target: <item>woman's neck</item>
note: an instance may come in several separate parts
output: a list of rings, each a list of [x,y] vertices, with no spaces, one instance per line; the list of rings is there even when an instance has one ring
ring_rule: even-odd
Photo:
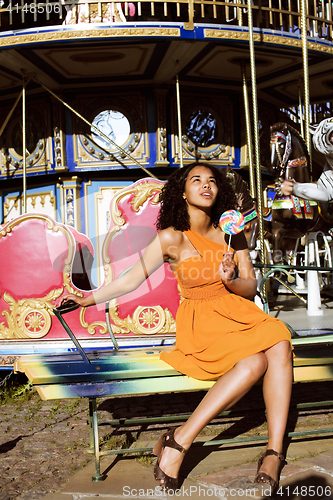
[[[192,211],[189,211],[191,228],[192,229],[198,233],[204,236],[210,233],[214,228],[212,224],[211,217],[207,213],[200,211],[201,212],[195,211],[191,214]]]

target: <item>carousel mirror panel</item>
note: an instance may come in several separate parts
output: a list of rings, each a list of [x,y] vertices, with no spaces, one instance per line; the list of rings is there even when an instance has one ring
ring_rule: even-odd
[[[27,106],[26,111],[25,129],[26,151],[25,150],[26,159],[27,175],[53,170],[53,154],[52,141],[50,127],[50,112],[49,108],[43,100],[39,102],[34,102],[34,106]],[[14,177],[23,175],[23,133],[22,112],[21,107],[17,107],[0,139],[1,143],[0,165],[2,177]]]
[[[220,98],[212,99],[187,97],[183,96],[181,102],[182,128],[182,140],[183,158],[185,163],[189,163],[196,160],[213,161],[217,165],[233,165],[235,155],[234,150],[232,108],[231,102],[226,98]],[[174,125],[172,145],[172,155],[175,163],[179,163],[179,144],[177,126],[177,117],[175,114],[173,122]]]
[[[73,136],[74,148],[74,161],[78,168],[96,166],[111,169],[118,169],[123,165],[136,167],[135,159],[141,163],[147,163],[149,156],[148,137],[145,99],[138,94],[134,94],[124,97],[106,97],[93,100],[89,97],[80,98],[74,105],[75,109],[86,118],[90,125],[75,115],[74,120],[74,132]]]

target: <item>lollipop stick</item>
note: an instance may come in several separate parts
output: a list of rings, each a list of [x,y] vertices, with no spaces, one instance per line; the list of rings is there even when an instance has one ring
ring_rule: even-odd
[[[230,247],[231,237],[231,233],[229,236],[228,248],[227,251],[229,251]]]

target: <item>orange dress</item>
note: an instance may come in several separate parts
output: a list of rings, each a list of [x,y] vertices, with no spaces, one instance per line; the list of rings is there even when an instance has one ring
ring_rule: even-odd
[[[184,299],[179,306],[176,317],[177,328],[175,349],[161,354],[161,359],[169,364],[178,371],[191,377],[202,380],[215,380],[230,369],[240,360],[269,348],[281,341],[286,340],[291,343],[291,337],[288,329],[281,321],[266,314],[253,302],[238,295],[229,292],[223,284],[218,273],[219,266],[227,246],[216,243],[200,235],[192,230],[188,230],[185,234],[198,252],[198,256],[191,257],[182,261],[177,268],[176,273]]]

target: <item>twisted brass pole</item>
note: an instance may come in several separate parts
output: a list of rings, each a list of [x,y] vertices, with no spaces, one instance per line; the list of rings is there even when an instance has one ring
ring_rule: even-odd
[[[178,72],[176,75],[176,88],[177,108],[177,116],[178,126],[179,146],[179,147],[180,168],[183,168],[183,157],[182,138],[182,134],[181,115],[180,94],[179,81]]]
[[[256,70],[255,61],[253,28],[252,5],[252,0],[247,0],[248,12],[249,43],[250,57],[251,82],[252,92],[252,98],[254,133],[255,162],[256,174],[256,206],[258,214],[259,224],[260,255],[261,263],[264,264],[265,260],[264,230],[263,223],[263,195],[262,191],[261,168],[260,155],[259,132],[258,106],[257,101]],[[262,289],[264,298],[266,298],[266,286],[264,282]]]
[[[305,0],[301,0],[301,23],[302,45],[303,70],[304,78],[304,106],[305,128],[305,137],[304,137],[307,147],[310,159],[310,163],[309,167],[311,180],[312,180],[312,160],[311,149],[310,126],[310,120],[309,116],[310,112],[309,84],[308,52],[307,47],[307,29],[306,20],[307,6]]]
[[[264,239],[263,216],[263,202],[262,189],[261,170],[260,155],[259,132],[258,107],[257,100],[256,73],[254,47],[253,25],[252,8],[252,0],[247,0],[248,14],[249,41],[250,57],[251,80],[252,92],[253,119],[254,127],[254,140],[255,156],[256,178],[256,202],[259,219],[259,236],[260,240],[261,262],[264,263]]]
[[[255,190],[255,176],[253,158],[253,150],[252,139],[251,124],[250,111],[249,107],[248,92],[246,80],[246,66],[244,61],[242,61],[242,69],[243,91],[244,106],[245,114],[246,130],[248,150],[249,173],[250,189],[250,194],[253,199],[257,198],[256,197]]]
[[[23,171],[23,214],[27,214],[27,196],[26,173],[26,85],[24,81],[22,92],[22,137]]]
[[[302,104],[301,85],[301,78],[299,78],[298,88],[299,100],[299,113],[300,129],[301,135],[303,138],[304,140],[304,128],[303,115]]]

